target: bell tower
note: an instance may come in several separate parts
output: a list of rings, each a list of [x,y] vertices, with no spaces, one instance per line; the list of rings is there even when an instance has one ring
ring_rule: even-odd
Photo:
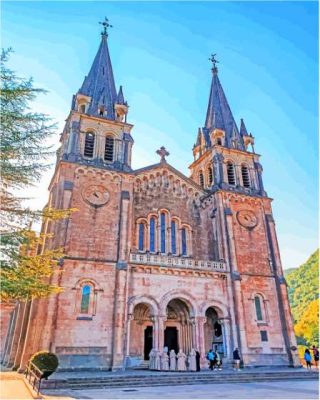
[[[240,349],[245,363],[249,363],[252,358],[272,359],[274,363],[287,362],[291,365],[297,365],[298,361],[296,350],[296,344],[290,312],[286,284],[284,279],[271,204],[272,200],[264,190],[262,175],[262,167],[259,160],[260,156],[254,152],[254,137],[248,131],[242,118],[239,131],[218,76],[217,60],[213,54],[210,59],[212,63],[212,80],[204,128],[199,128],[196,142],[193,148],[194,162],[190,165],[191,177],[208,193],[203,198],[203,207],[211,207],[209,211],[213,232],[218,244],[217,248],[218,258],[226,262],[230,271],[230,284],[232,302],[230,312],[233,317],[234,346]],[[264,317],[259,311],[264,311]]]
[[[262,177],[262,168],[259,162],[259,155],[254,152],[254,137],[248,133],[243,119],[241,119],[240,132],[237,126],[218,76],[217,60],[213,54],[209,60],[212,62],[212,80],[208,105],[204,127],[199,129],[196,142],[193,148],[194,161],[190,166],[192,178],[205,189],[212,191],[220,189],[226,189],[234,192],[266,196],[263,186]]]
[[[61,146],[58,156],[58,160],[63,160],[113,170],[131,172],[131,156],[133,140],[130,134],[132,127],[127,121],[128,105],[124,98],[122,85],[116,92],[115,83],[108,45],[108,28],[112,27],[106,18],[102,23],[103,27],[100,45],[90,70],[78,92],[73,96],[71,110],[66,122],[64,130],[61,136]]]

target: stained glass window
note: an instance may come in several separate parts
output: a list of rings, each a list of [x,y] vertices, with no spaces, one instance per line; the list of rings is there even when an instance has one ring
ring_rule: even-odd
[[[181,237],[182,251],[182,255],[187,255],[187,250],[186,233],[186,228],[182,228],[181,233]]]
[[[161,215],[161,253],[165,253],[166,251],[166,237],[165,239],[166,233],[166,226],[165,215],[163,212]]]
[[[150,220],[150,250],[151,252],[155,252],[155,219],[153,216]]]
[[[90,295],[91,287],[88,285],[86,285],[82,287],[82,293],[81,304],[81,308],[80,312],[84,314],[87,314],[89,311],[89,307]]]
[[[144,249],[144,225],[145,224],[141,223],[139,225],[139,243],[138,247],[140,251],[143,251]]]
[[[256,316],[258,321],[262,321],[263,319],[261,305],[261,301],[259,296],[257,296],[254,298],[256,311]]]
[[[171,223],[171,248],[172,254],[176,254],[177,253],[176,248],[176,223],[177,222],[173,221]]]

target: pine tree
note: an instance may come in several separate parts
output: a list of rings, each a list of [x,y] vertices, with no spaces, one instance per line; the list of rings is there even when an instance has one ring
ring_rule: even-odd
[[[0,157],[1,179],[0,187],[1,205],[1,250],[0,254],[1,268],[1,301],[24,300],[46,296],[61,289],[50,285],[50,277],[63,254],[61,249],[43,250],[44,236],[37,237],[34,232],[27,228],[31,220],[43,218],[51,220],[68,217],[72,210],[62,210],[46,209],[42,211],[35,211],[24,207],[24,198],[17,196],[17,190],[25,189],[35,184],[40,178],[43,171],[50,166],[46,162],[52,153],[51,147],[47,145],[47,141],[55,131],[55,126],[47,115],[31,111],[32,101],[45,90],[34,87],[32,79],[24,79],[17,76],[7,65],[8,60],[11,49],[1,51],[1,91],[0,95],[1,115],[0,125],[1,129],[1,153]]]

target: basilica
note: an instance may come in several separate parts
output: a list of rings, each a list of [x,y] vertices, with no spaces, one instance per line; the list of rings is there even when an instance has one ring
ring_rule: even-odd
[[[97,369],[114,370],[148,366],[150,352],[182,351],[186,355],[195,350],[199,352],[202,366],[207,366],[206,353],[212,347],[219,353],[225,365],[231,363],[233,350],[238,347],[244,366],[279,365],[297,366],[298,359],[286,283],[284,279],[271,203],[264,187],[260,157],[254,150],[254,137],[248,131],[243,119],[237,124],[234,118],[219,78],[216,60],[212,56],[211,82],[204,124],[195,134],[195,144],[190,143],[190,177],[186,176],[169,163],[166,147],[155,149],[160,162],[135,170],[130,166],[135,134],[122,87],[116,88],[108,44],[108,24],[105,22],[98,51],[89,72],[73,99],[60,141],[55,170],[49,188],[48,207],[60,209],[76,209],[69,218],[42,223],[42,232],[48,236],[44,248],[62,248],[64,255],[51,279],[53,284],[63,287],[63,291],[48,298],[17,305],[12,313],[3,352],[2,364],[22,370],[33,353],[40,350],[49,350],[57,354],[61,369]]]

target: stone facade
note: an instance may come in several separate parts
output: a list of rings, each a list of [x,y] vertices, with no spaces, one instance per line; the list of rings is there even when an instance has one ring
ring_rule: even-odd
[[[214,346],[226,363],[231,362],[233,349],[238,347],[245,365],[297,365],[296,344],[271,207],[271,200],[264,190],[259,156],[253,150],[254,138],[247,131],[243,121],[239,132],[219,80],[214,58],[213,76],[205,126],[199,130],[197,140],[193,150],[194,160],[190,167],[192,177],[188,178],[166,162],[167,152],[163,148],[158,151],[160,163],[137,170],[131,169],[132,127],[127,121],[128,105],[124,100],[122,88],[116,93],[107,42],[107,33],[103,32],[99,51],[81,89],[73,98],[72,107],[62,134],[55,172],[50,185],[48,207],[77,209],[68,219],[43,224],[42,231],[53,235],[44,245],[51,248],[63,247],[65,255],[51,281],[63,287],[62,293],[26,304],[18,304],[12,313],[10,323],[6,312],[7,338],[3,346],[3,365],[23,369],[31,354],[44,348],[58,354],[61,368],[88,368],[111,369],[129,368],[149,359],[149,353],[179,352],[194,364],[195,350],[200,352],[202,366],[206,365],[206,352]]]

